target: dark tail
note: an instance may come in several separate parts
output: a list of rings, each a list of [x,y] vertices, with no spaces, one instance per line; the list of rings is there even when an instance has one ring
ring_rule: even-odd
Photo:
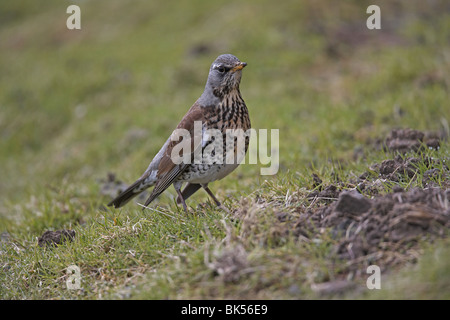
[[[142,185],[144,179],[139,179],[122,192],[114,199],[109,203],[108,202],[108,206],[114,206],[115,208],[119,208],[123,206],[136,196],[146,189],[147,188]]]

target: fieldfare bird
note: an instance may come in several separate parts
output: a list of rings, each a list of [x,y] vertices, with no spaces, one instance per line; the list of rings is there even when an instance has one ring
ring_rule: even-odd
[[[224,178],[236,168],[247,152],[251,125],[247,107],[241,95],[239,87],[243,68],[247,65],[231,54],[225,54],[220,56],[212,63],[204,91],[200,97],[192,106],[151,162],[147,169],[140,178],[110,202],[107,206],[121,207],[137,195],[149,187],[155,186],[145,204],[146,207],[172,184],[177,192],[177,203],[182,203],[184,209],[187,213],[186,200],[202,187],[211,197],[217,206],[222,206],[208,187],[208,183]],[[185,188],[181,191],[181,186],[186,182]]]

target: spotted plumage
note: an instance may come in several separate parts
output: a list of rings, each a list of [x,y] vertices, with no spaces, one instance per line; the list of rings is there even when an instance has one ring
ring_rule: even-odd
[[[146,202],[145,206],[149,205],[152,201],[173,184],[178,195],[177,202],[182,203],[185,210],[187,211],[185,200],[202,187],[213,199],[219,207],[220,203],[208,187],[208,183],[224,178],[237,167],[248,149],[251,124],[247,108],[240,92],[239,86],[243,69],[247,64],[241,61],[231,54],[226,54],[218,57],[211,65],[206,85],[203,93],[184,116],[175,130],[151,162],[144,174],[135,182],[108,204],[117,208],[123,206],[134,197],[149,187],[154,186],[153,190]],[[174,161],[174,153],[181,145],[182,140],[174,139],[174,135],[182,130],[189,133],[191,140],[186,140],[190,150],[184,154],[184,149],[177,155],[186,156],[182,162]],[[244,146],[240,149],[238,141],[240,137],[244,139]],[[182,183],[187,183],[186,187],[181,191]],[[201,124],[200,130],[196,130],[200,128],[195,124]]]

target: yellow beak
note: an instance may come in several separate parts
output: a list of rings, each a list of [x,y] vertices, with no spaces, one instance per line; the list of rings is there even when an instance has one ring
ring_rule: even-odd
[[[240,62],[240,63],[236,65],[236,66],[231,69],[232,72],[239,71],[237,70],[241,70],[248,64],[245,62]]]

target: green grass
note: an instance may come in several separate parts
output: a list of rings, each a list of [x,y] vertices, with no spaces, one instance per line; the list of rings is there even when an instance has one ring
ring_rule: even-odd
[[[431,245],[425,245],[425,254],[419,260],[417,264],[411,264],[407,265],[400,271],[393,273],[389,273],[382,277],[382,285],[380,290],[373,290],[365,293],[362,297],[370,299],[407,299],[414,300],[425,299],[448,300],[450,297],[447,289],[449,285],[449,279],[448,275],[449,261],[446,257],[448,256],[448,241],[444,242],[440,241]],[[349,298],[357,298],[353,293]]]
[[[115,1],[79,2],[82,12],[82,31],[70,31],[65,27],[67,2],[55,1],[37,5],[34,1],[3,1],[0,5],[0,220],[0,284],[0,297],[4,299],[229,298],[319,298],[310,285],[339,278],[340,263],[329,257],[334,240],[325,232],[317,235],[316,241],[306,242],[293,236],[288,224],[276,218],[281,211],[296,219],[299,210],[309,206],[306,196],[313,190],[312,173],[318,174],[325,185],[355,180],[373,164],[394,156],[376,149],[371,141],[384,136],[394,127],[449,132],[450,18],[445,0],[426,6],[419,1],[380,1],[383,30],[368,32],[365,25],[369,1],[348,1],[339,4],[326,1],[250,1],[128,2]],[[219,54],[230,52],[249,64],[244,71],[241,87],[255,129],[280,129],[280,172],[274,176],[259,176],[260,165],[241,165],[231,176],[210,186],[232,214],[214,208],[204,191],[188,200],[193,214],[187,215],[174,204],[175,193],[171,188],[154,203],[158,211],[143,210],[133,203],[120,210],[104,209],[109,198],[100,194],[101,181],[110,172],[129,184],[140,175],[181,118],[202,92],[210,64]],[[442,270],[437,278],[426,266],[433,263],[433,254],[443,256],[442,266],[449,264],[443,252],[424,242],[427,253],[417,269],[421,276],[398,285],[402,292],[417,291],[420,298],[447,298],[437,285],[426,291],[421,284],[450,278],[448,272]],[[36,241],[46,230],[75,229],[76,239],[54,248],[40,248]],[[66,290],[67,266],[79,265],[82,277],[82,290]],[[405,188],[422,187],[422,175],[428,168],[420,161],[415,179],[406,177],[398,183]],[[438,151],[426,150],[423,155],[450,161],[448,139]],[[408,298],[393,287],[387,298]],[[436,177],[436,184],[449,188],[442,175]],[[386,184],[384,192],[390,192],[392,185]],[[362,150],[362,155],[355,158],[356,150]]]

